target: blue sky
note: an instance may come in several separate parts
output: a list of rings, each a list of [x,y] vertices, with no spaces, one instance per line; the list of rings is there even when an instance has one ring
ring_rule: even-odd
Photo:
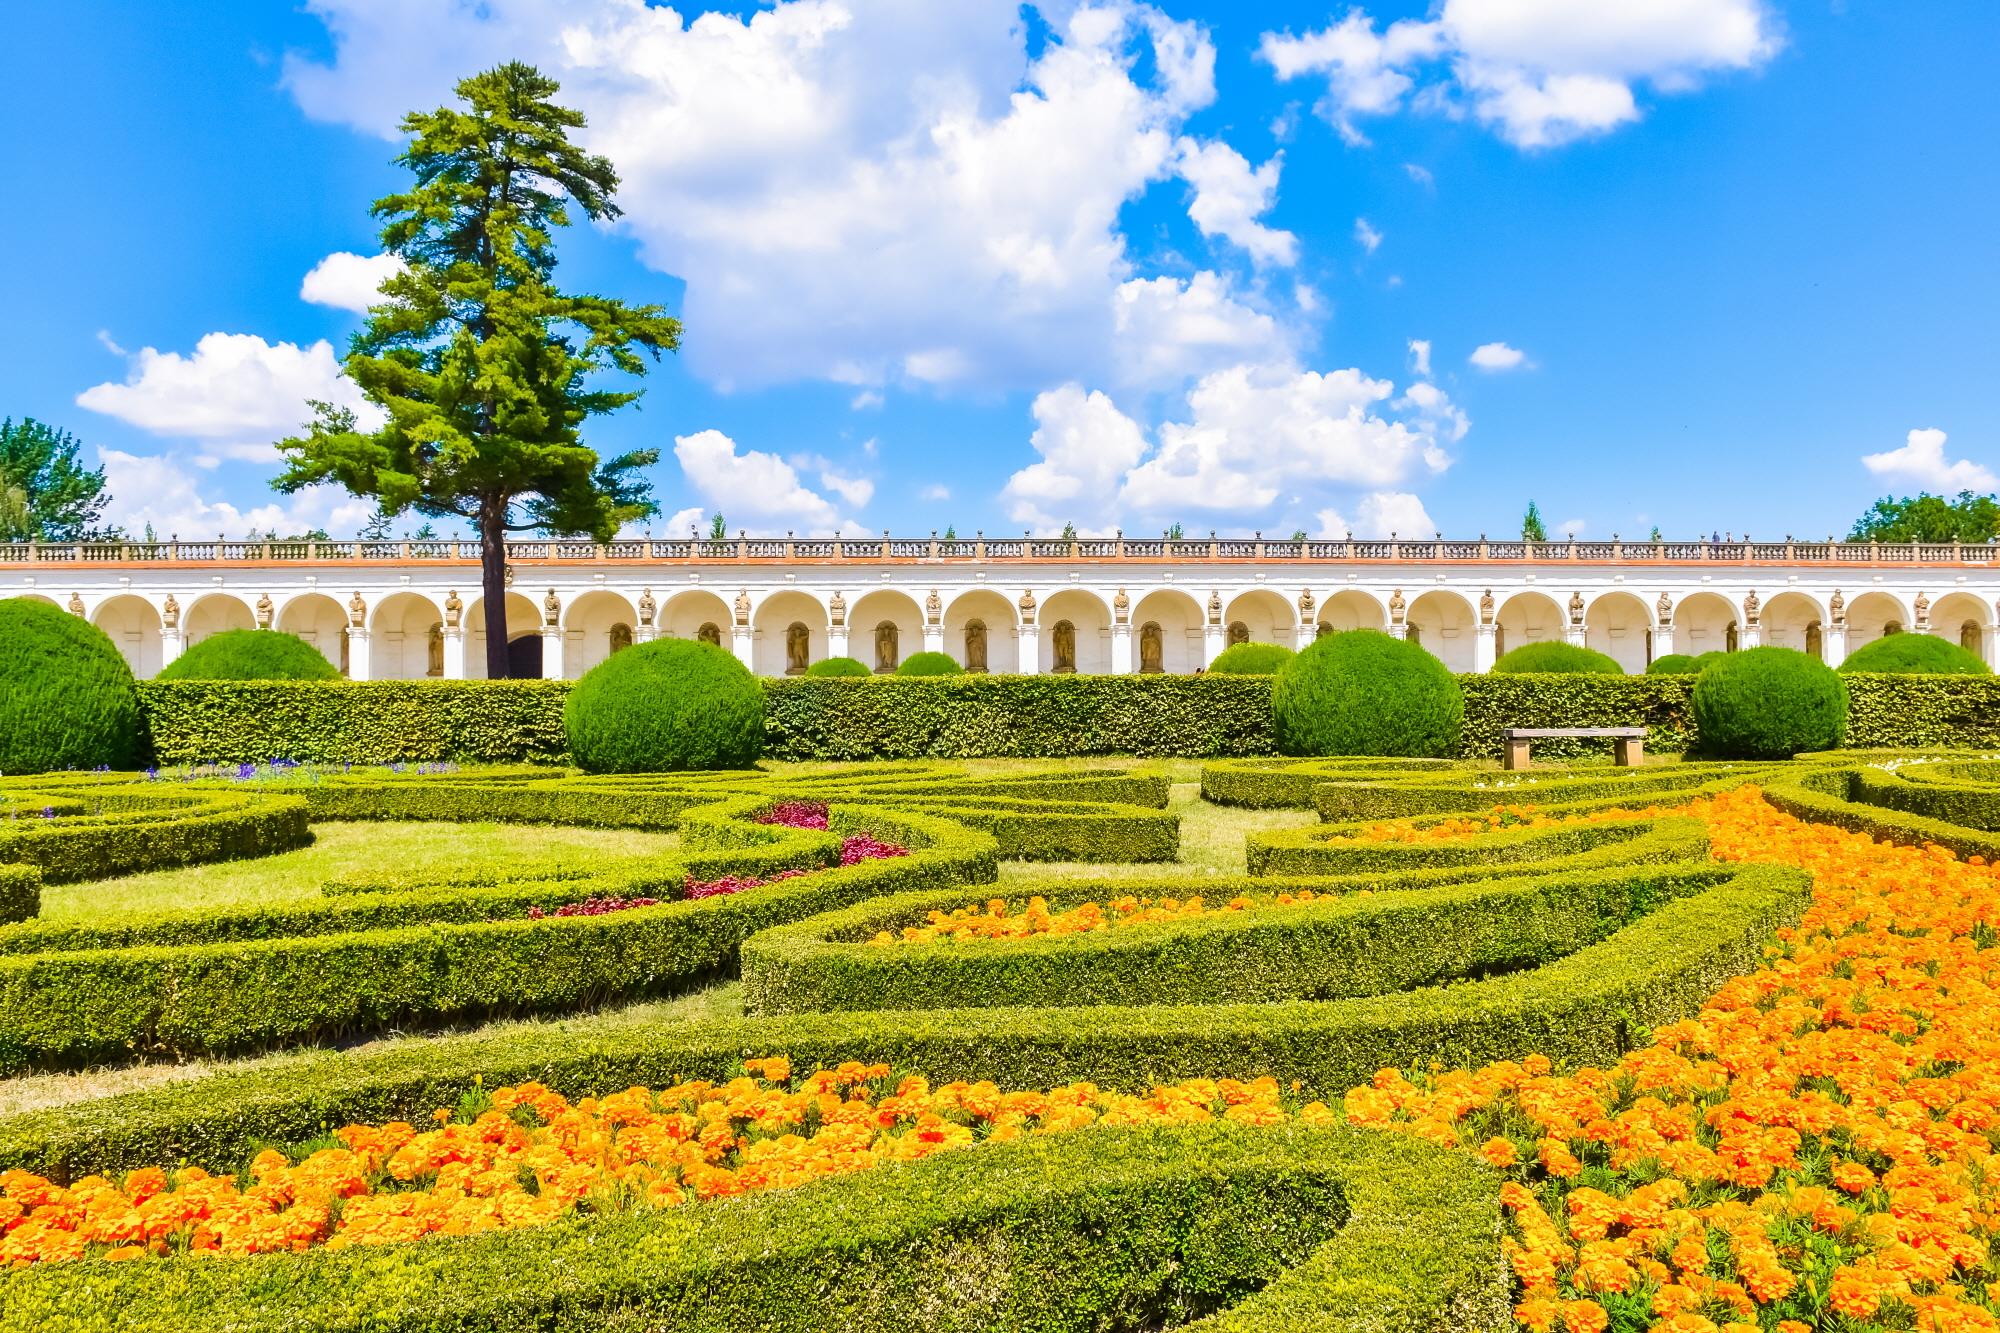
[[[687,319],[685,350],[649,378],[641,408],[589,430],[600,450],[659,447],[657,532],[720,513],[752,531],[1127,530],[1506,533],[1527,503],[1589,535],[1842,532],[1876,495],[1996,484],[2000,348],[2000,93],[1990,71],[2000,12],[1990,1],[1494,0],[1346,7],[807,0],[679,13],[626,0],[331,0],[167,6],[75,0],[0,15],[0,159],[15,196],[6,216],[0,413],[58,422],[104,453],[119,521],[183,534],[354,527],[366,511],[340,495],[273,496],[274,440],[304,415],[303,398],[350,393],[334,369],[376,274],[368,201],[398,185],[393,127],[402,110],[442,102],[456,76],[517,55],[555,73],[625,177],[623,222],[565,239],[563,276],[571,285],[669,305]]]

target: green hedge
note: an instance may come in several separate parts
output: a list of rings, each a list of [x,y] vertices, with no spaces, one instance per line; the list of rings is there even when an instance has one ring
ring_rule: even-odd
[[[1368,837],[1366,824],[1331,824],[1250,834],[1245,842],[1249,869],[1253,875],[1347,875],[1369,873],[1396,873],[1459,866],[1512,865],[1583,853],[1602,846],[1628,843],[1651,830],[1651,821],[1624,821],[1559,824],[1545,827],[1519,826],[1472,837],[1405,842]]]
[[[1716,783],[1735,785],[1763,770],[1760,765],[1684,762],[1637,768],[1541,769],[1510,773],[1479,770],[1431,774],[1388,775],[1372,781],[1348,775],[1315,784],[1308,802],[1326,822],[1397,819],[1444,814],[1484,814],[1499,806],[1526,806],[1545,813],[1557,807],[1571,814],[1590,807],[1645,806],[1664,800],[1683,800]]]
[[[0,923],[30,920],[39,914],[40,908],[42,878],[37,866],[0,865]]]
[[[1853,748],[1954,748],[1988,750],[2000,749],[2000,677],[1989,675],[1869,675],[1842,673],[1850,701],[1846,744]]]
[[[0,822],[0,862],[37,866],[44,884],[86,881],[230,859],[267,855],[307,845],[312,841],[307,802],[296,795],[90,777],[69,780],[55,775],[0,785],[0,796],[17,816]],[[56,813],[54,818],[33,817],[42,807]]]
[[[1643,726],[1649,729],[1645,745],[1655,753],[1677,753],[1695,748],[1692,702],[1694,676],[1578,674],[1484,675],[1461,676],[1466,702],[1466,717],[1461,752],[1466,758],[1499,759],[1504,749],[1500,733],[1504,728]],[[1557,740],[1534,743],[1538,760],[1611,753],[1609,740]]]
[[[474,762],[557,762],[567,755],[563,710],[571,685],[561,681],[425,681],[365,682],[143,682],[139,688],[141,707],[150,725],[155,756],[160,764],[263,762],[276,759],[324,763],[379,764],[447,759]]]
[[[138,1264],[56,1263],[9,1275],[0,1288],[0,1313],[9,1328],[212,1330],[396,1329],[417,1332],[601,1327],[880,1332],[925,1328],[1001,1333],[1166,1326],[1273,1333],[1412,1333],[1444,1327],[1490,1333],[1509,1327],[1497,1177],[1461,1156],[1405,1138],[1332,1128],[1202,1126],[1039,1137],[951,1153],[786,1190],[692,1207],[571,1219],[543,1227],[401,1245],[220,1260],[184,1256]]]

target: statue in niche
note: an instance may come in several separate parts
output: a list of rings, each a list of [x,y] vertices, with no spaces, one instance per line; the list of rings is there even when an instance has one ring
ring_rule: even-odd
[[[1404,623],[1407,605],[1401,588],[1393,589],[1389,604],[1390,619],[1392,624],[1399,624]]]
[[[1926,593],[1920,592],[1914,602],[1915,623],[1920,629],[1926,627],[1929,622],[1930,599]]]
[[[1076,673],[1076,631],[1072,622],[1066,619],[1057,622],[1052,631],[1053,672],[1063,674]]]
[[[1130,608],[1130,599],[1125,589],[1121,587],[1117,591],[1113,601],[1114,619],[1119,623],[1125,623],[1129,620]]]
[[[444,673],[444,639],[442,622],[435,622],[430,628],[427,637],[427,656],[426,675],[430,677],[442,677]]]
[[[367,608],[366,603],[361,594],[357,591],[352,596],[348,604],[348,617],[350,627],[356,629],[364,628]]]
[[[85,606],[79,594],[73,591],[68,599],[67,608],[74,615],[81,617],[86,614]]]
[[[720,648],[722,640],[719,626],[712,622],[707,622],[701,625],[697,633],[697,640]]]
[[[1738,649],[1740,640],[1738,623],[1732,620],[1725,629],[1725,652],[1735,653]]]
[[[840,627],[845,625],[847,607],[844,596],[837,590],[832,596],[829,603],[829,611],[831,624],[835,627]]]
[[[645,587],[637,604],[638,621],[642,627],[651,627],[655,624],[657,613],[657,602],[649,587]]]
[[[270,629],[274,614],[274,605],[267,592],[261,594],[255,605],[256,626],[261,629]]]
[[[1036,609],[1036,601],[1032,590],[1025,590],[1020,598],[1018,604],[1024,624],[1034,624]]]
[[[1319,621],[1315,628],[1315,639],[1323,638],[1338,631],[1329,622]]]
[[[1316,605],[1314,597],[1310,589],[1302,590],[1297,602],[1301,625],[1313,623],[1316,613]]]
[[[1959,637],[1960,647],[1975,655],[1983,657],[1982,628],[1977,620],[1967,619],[1962,623]]]
[[[740,590],[734,600],[733,610],[736,625],[747,626],[750,620],[751,604],[746,590]]]
[[[1570,623],[1574,625],[1583,623],[1585,612],[1585,603],[1580,591],[1574,591],[1568,603],[1568,611]]]
[[[785,631],[786,661],[786,675],[804,675],[810,663],[810,635],[808,627],[803,622],[793,622]]]
[[[936,624],[941,620],[942,610],[942,603],[939,591],[934,588],[929,591],[925,604],[927,623]]]
[[[968,672],[981,673],[988,671],[988,640],[987,629],[982,620],[974,619],[967,622],[964,631],[964,648],[965,668]]]
[[[1663,591],[1656,602],[1656,616],[1658,624],[1662,626],[1671,625],[1673,616],[1673,603],[1669,594]]]
[[[1227,645],[1231,646],[1249,642],[1250,636],[1247,625],[1241,621],[1232,621],[1228,627],[1226,634]]]
[[[1220,624],[1223,611],[1222,603],[1218,590],[1212,590],[1207,606],[1208,621],[1213,624]]]
[[[449,591],[444,604],[445,617],[444,626],[455,630],[461,627],[463,604],[458,593],[454,589]]]
[[[1480,619],[1482,624],[1490,625],[1494,622],[1495,612],[1495,599],[1490,588],[1484,591],[1480,599],[1479,606]]]
[[[1805,632],[1805,650],[1808,655],[1816,659],[1823,659],[1823,633],[1820,623],[1816,620],[1809,623]]]
[[[549,627],[553,627],[559,624],[561,609],[561,602],[555,589],[550,587],[542,603],[544,624]]]
[[[180,613],[180,607],[175,596],[169,592],[162,607],[162,616],[164,627],[169,630],[174,630],[178,628]]]
[[[1835,626],[1842,626],[1846,623],[1845,600],[1841,590],[1836,588],[1829,601],[1829,620]]]
[[[898,647],[899,631],[893,622],[883,621],[878,623],[874,633],[876,662],[875,671],[879,674],[893,673],[898,664]]]
[[[1745,625],[1754,626],[1758,624],[1761,605],[1760,600],[1753,589],[1746,592],[1743,604],[1744,621]]]
[[[1162,628],[1158,622],[1148,621],[1142,626],[1140,636],[1140,671],[1149,675],[1163,672],[1164,645]]]
[[[1888,637],[1904,632],[1904,627],[1901,621],[1893,619],[1885,622],[1882,633],[1882,637]]]
[[[634,635],[632,627],[622,622],[612,624],[609,633],[609,653],[615,654],[633,645]]]

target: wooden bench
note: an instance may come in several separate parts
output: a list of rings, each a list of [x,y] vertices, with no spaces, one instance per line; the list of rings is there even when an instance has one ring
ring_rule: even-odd
[[[1530,768],[1530,742],[1536,739],[1608,738],[1615,741],[1615,761],[1618,766],[1633,767],[1643,764],[1643,742],[1648,729],[1641,727],[1598,727],[1594,728],[1505,728],[1502,732],[1504,748],[1503,768],[1509,772]]]

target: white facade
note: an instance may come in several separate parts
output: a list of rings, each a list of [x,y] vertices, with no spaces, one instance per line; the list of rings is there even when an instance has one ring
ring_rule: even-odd
[[[507,625],[517,673],[573,679],[628,642],[709,636],[761,674],[781,675],[828,656],[852,656],[883,670],[918,650],[940,651],[989,672],[1190,672],[1203,668],[1234,638],[1302,646],[1323,631],[1367,627],[1414,639],[1456,671],[1484,671],[1509,647],[1558,638],[1604,651],[1635,673],[1655,657],[1772,643],[1815,652],[1831,664],[1889,631],[1912,630],[1949,637],[2000,666],[1995,630],[2000,567],[1994,546],[1796,543],[1346,542],[884,539],[880,541],[745,539],[719,541],[521,542],[512,547]],[[310,641],[355,680],[484,676],[484,621],[474,547],[456,542],[175,543],[0,547],[0,596],[37,596],[102,626],[142,676],[151,676],[186,646],[223,629],[268,625]]]

